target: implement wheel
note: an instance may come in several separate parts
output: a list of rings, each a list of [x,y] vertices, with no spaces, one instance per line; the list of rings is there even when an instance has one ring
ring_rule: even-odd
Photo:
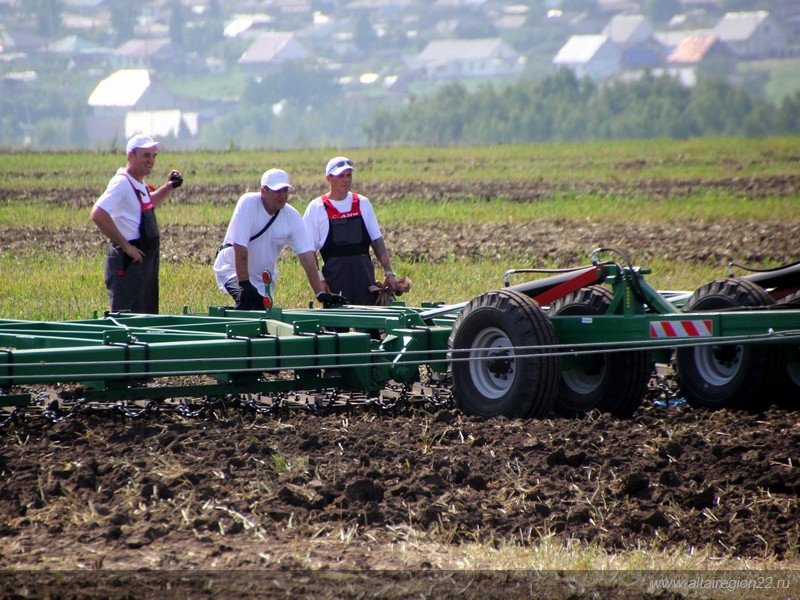
[[[800,346],[787,346],[786,369],[781,379],[781,383],[777,392],[776,401],[782,406],[788,408],[795,408],[800,407]],[[792,310],[800,310],[800,290],[783,298],[777,304],[783,306],[788,306]]]
[[[680,391],[691,405],[708,409],[735,408],[757,411],[766,408],[774,399],[780,377],[785,368],[785,349],[779,345],[733,344],[720,344],[677,349],[676,368]],[[683,307],[684,312],[714,311],[744,307],[758,307],[772,305],[773,301],[764,289],[753,283],[736,277],[712,282],[698,289],[689,299]]]
[[[562,359],[561,377],[554,405],[556,412],[568,416],[579,416],[596,408],[623,417],[631,416],[641,404],[646,392],[652,369],[648,353],[643,351],[626,351],[586,354]],[[550,316],[605,315],[613,300],[612,291],[600,286],[590,286],[576,291],[555,301],[550,307]]]
[[[556,338],[551,324],[540,307],[527,296],[510,290],[500,290],[487,293],[469,302],[462,310],[454,323],[449,342],[455,401],[460,409],[468,415],[487,417],[501,416],[512,417],[541,417],[550,414],[559,374],[558,358],[554,356],[537,356],[530,347],[557,344]]]

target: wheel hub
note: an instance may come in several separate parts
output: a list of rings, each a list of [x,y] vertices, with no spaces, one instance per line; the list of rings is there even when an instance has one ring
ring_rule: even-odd
[[[487,368],[496,378],[503,379],[507,379],[508,374],[511,372],[511,361],[506,358],[510,355],[508,351],[503,351],[499,352],[490,353],[490,358],[494,359],[488,361]]]
[[[486,398],[498,398],[502,396],[512,387],[515,374],[512,343],[506,332],[498,328],[488,327],[478,333],[472,343],[470,369],[471,376],[475,386]]]

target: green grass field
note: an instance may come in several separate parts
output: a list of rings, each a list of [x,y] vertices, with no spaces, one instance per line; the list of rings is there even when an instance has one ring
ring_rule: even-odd
[[[152,179],[157,182],[171,167],[181,168],[188,182],[182,198],[160,210],[159,221],[163,224],[225,226],[238,193],[253,188],[264,169],[277,164],[289,172],[298,190],[291,201],[300,210],[325,187],[320,167],[331,155],[345,153],[357,161],[356,186],[376,201],[383,228],[401,225],[430,230],[439,224],[462,225],[467,232],[471,222],[504,224],[517,222],[562,223],[566,236],[571,226],[580,227],[588,214],[597,223],[640,225],[667,223],[676,225],[695,221],[758,222],[765,217],[791,222],[800,220],[799,192],[791,183],[754,202],[746,184],[750,178],[788,178],[800,176],[800,138],[781,137],[762,139],[728,138],[499,146],[466,148],[396,148],[270,152],[162,152]],[[76,228],[96,243],[97,233],[88,217],[89,207],[124,158],[120,153],[12,153],[0,153],[0,228],[12,238],[31,228]],[[57,319],[84,317],[107,306],[101,278],[102,252],[65,262],[55,251],[12,253],[0,245],[0,315],[6,318]],[[402,299],[412,306],[425,301],[461,302],[501,285],[504,269],[531,266],[483,258],[436,263],[395,261],[395,270],[411,277],[415,287]],[[162,262],[162,312],[205,311],[209,305],[227,304],[228,298],[215,287],[209,264]],[[723,275],[719,264],[676,264],[658,259],[647,265],[653,269],[652,283],[662,289],[685,289]],[[308,302],[308,288],[296,259],[291,256],[281,262],[280,305],[301,306]],[[457,198],[434,202],[415,191],[426,186],[461,186]],[[506,185],[541,187],[546,191],[534,201],[520,202],[505,196]],[[408,191],[390,199],[377,198],[369,190],[394,185]],[[230,189],[224,201],[201,190]],[[675,186],[675,193],[650,193],[653,186]],[[218,242],[209,240],[209,252]],[[729,182],[721,186],[704,183]],[[530,260],[538,258],[532,248]]]
[[[294,184],[323,186],[322,167],[330,156],[346,154],[356,162],[359,184],[368,187],[374,182],[410,181],[480,183],[488,181],[605,182],[640,180],[679,180],[693,178],[718,178],[797,173],[800,156],[800,138],[796,137],[752,138],[709,138],[686,140],[653,140],[432,148],[322,149],[287,151],[190,152],[170,153],[168,148],[160,155],[154,178],[162,168],[165,173],[171,164],[179,165],[191,185],[233,184],[239,186],[253,185],[267,168],[278,166],[290,172]],[[94,189],[100,192],[115,169],[124,162],[122,150],[112,153],[94,153],[8,152],[0,154],[0,197],[7,199],[9,193],[48,189],[77,190]]]

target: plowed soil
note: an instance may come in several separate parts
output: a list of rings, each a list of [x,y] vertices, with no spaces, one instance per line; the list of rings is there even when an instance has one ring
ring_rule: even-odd
[[[659,406],[662,392],[655,387],[631,420],[593,413],[581,419],[487,420],[464,416],[451,403],[402,405],[386,412],[356,408],[319,415],[297,409],[265,415],[234,407],[217,407],[202,419],[166,412],[138,418],[101,416],[89,410],[59,421],[38,416],[5,422],[0,429],[0,570],[0,595],[10,598],[309,596],[320,598],[501,598],[683,597],[680,593],[587,579],[587,573],[504,571],[489,557],[516,548],[532,553],[544,543],[580,548],[592,546],[611,554],[642,549],[772,561],[779,568],[797,568],[800,533],[800,421],[796,407],[773,407],[759,414]],[[797,261],[798,223],[765,222],[729,226],[722,220],[673,231],[666,225],[633,235],[622,225],[608,236],[643,257],[669,255],[677,260],[702,261],[734,255],[741,260]],[[547,257],[583,257],[600,232],[590,224],[566,237],[562,223],[516,224],[501,232],[476,224],[468,231],[446,227],[430,234],[403,227],[386,232],[390,248],[405,258],[484,255],[510,256],[532,244]],[[0,246],[15,251],[52,245],[67,257],[96,250],[76,241],[75,231],[0,228]],[[202,260],[208,249],[189,241],[221,238],[222,229],[172,228],[165,231],[165,260]],[[483,558],[466,560],[475,543],[486,549]],[[795,186],[797,182],[771,181],[761,187]]]
[[[637,224],[632,228],[621,214],[616,222],[598,221],[587,215],[586,221],[577,225],[574,221],[542,220],[503,224],[502,228],[493,223],[471,223],[469,228],[440,222],[435,229],[402,225],[384,229],[387,245],[398,258],[408,261],[432,261],[484,257],[506,260],[533,254],[544,262],[550,260],[562,266],[585,264],[589,250],[601,245],[635,250],[635,259],[644,263],[657,257],[683,263],[701,262],[723,265],[731,258],[750,264],[768,261],[783,263],[798,260],[796,241],[800,236],[800,221],[789,222],[765,217],[756,221],[734,221],[721,214],[709,221]],[[757,178],[665,181],[657,180],[564,185],[541,182],[486,182],[484,187],[493,193],[484,197],[487,202],[499,197],[519,202],[532,202],[557,194],[585,192],[642,196],[653,202],[664,201],[697,189],[721,190],[745,196],[755,202],[766,196],[790,196],[800,188],[800,175]],[[106,243],[91,227],[50,229],[31,227],[13,228],[0,225],[0,247],[14,254],[26,251],[52,251],[67,259],[103,251]],[[214,254],[208,240],[223,239],[226,223],[215,226],[179,226],[164,224],[162,228],[162,260],[211,264]],[[369,195],[383,202],[401,201],[411,195],[434,202],[444,202],[474,197],[474,187],[424,182],[369,185]],[[66,193],[62,190],[43,189],[0,200],[42,202],[44,211],[51,203],[88,211],[98,191],[90,189]],[[215,203],[233,206],[241,191],[239,186],[213,186],[201,187],[188,185],[181,193],[181,203]],[[301,198],[313,197],[316,191],[298,186],[294,194]]]

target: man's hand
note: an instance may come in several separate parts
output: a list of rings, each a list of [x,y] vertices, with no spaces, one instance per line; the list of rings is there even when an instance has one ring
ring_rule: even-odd
[[[144,253],[141,249],[126,241],[120,248],[124,254],[125,254],[135,263],[143,263]]]
[[[324,308],[346,304],[350,301],[343,296],[339,294],[335,294],[323,291],[317,294],[316,297],[319,302],[321,302]]]
[[[384,286],[387,286],[393,290],[397,289],[398,281],[395,274],[390,271],[385,274],[384,282]]]
[[[172,186],[172,188],[177,188],[181,186],[183,182],[183,178],[181,172],[174,170],[170,172],[168,179]]]
[[[240,291],[238,300],[236,304],[235,308],[239,310],[255,310],[263,308],[263,298],[250,281],[239,282]]]

